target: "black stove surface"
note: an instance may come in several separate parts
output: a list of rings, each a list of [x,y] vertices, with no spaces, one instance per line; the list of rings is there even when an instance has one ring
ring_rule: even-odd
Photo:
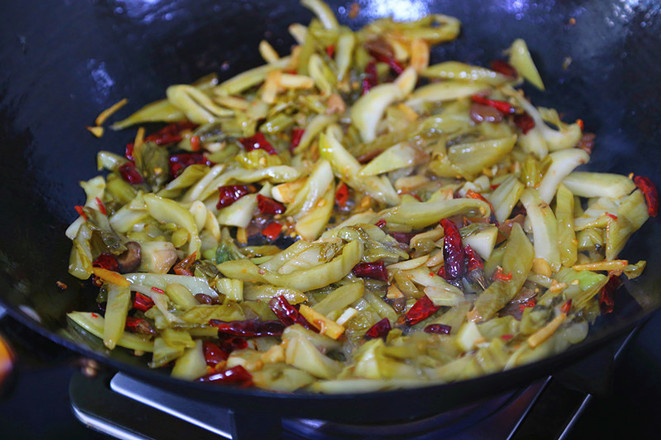
[[[74,416],[69,395],[69,390],[72,378],[80,377],[81,364],[70,353],[6,316],[0,323],[0,333],[10,341],[18,356],[18,372],[0,391],[0,437],[4,440],[38,440],[65,439],[97,440],[111,438],[87,428]],[[621,361],[614,368],[611,385],[604,390],[604,395],[594,395],[565,438],[571,440],[591,438],[657,438],[661,428],[661,417],[657,414],[661,396],[661,348],[657,335],[661,334],[661,313],[656,313],[631,340]],[[512,439],[545,439],[558,438],[559,428],[567,423],[565,411],[557,411],[569,405],[579,405],[584,397],[581,393],[555,386],[551,398],[540,399]],[[505,438],[502,430],[493,423],[473,432],[469,438],[490,439]],[[378,438],[356,429],[348,434],[354,439]],[[299,427],[299,437],[289,432],[286,438],[306,438],[307,432]],[[425,439],[442,438],[433,434],[426,434]],[[455,438],[462,438],[461,433],[454,432]],[[343,428],[327,427],[336,431]],[[514,411],[511,407],[501,411]]]

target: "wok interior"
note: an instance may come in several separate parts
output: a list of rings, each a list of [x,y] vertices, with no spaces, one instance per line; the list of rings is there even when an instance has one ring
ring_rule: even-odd
[[[122,365],[133,364],[145,369],[143,362],[122,350],[106,352],[99,341],[83,340],[66,329],[65,313],[72,310],[94,310],[95,289],[66,274],[70,245],[63,232],[76,215],[73,206],[84,202],[84,193],[77,183],[95,176],[96,151],[105,149],[121,154],[135,131],[108,131],[98,140],[85,129],[100,111],[126,96],[130,101],[119,116],[123,117],[147,103],[163,97],[165,88],[172,83],[187,83],[213,71],[223,79],[262,62],[256,49],[260,40],[267,39],[283,54],[293,42],[286,29],[291,22],[308,22],[312,15],[295,0],[280,1],[222,2],[193,0],[128,2],[107,0],[82,4],[31,1],[7,5],[5,34],[9,39],[0,52],[0,145],[3,171],[0,175],[0,296],[16,316],[62,343],[79,350],[89,349]],[[457,16],[463,23],[460,39],[435,49],[432,61],[456,60],[483,65],[500,56],[517,36],[526,39],[548,88],[544,94],[526,88],[537,105],[556,107],[567,121],[583,118],[587,130],[598,134],[589,169],[648,176],[661,188],[660,151],[656,144],[661,131],[661,118],[655,108],[661,97],[655,81],[661,76],[661,21],[658,5],[592,1],[583,2],[517,1],[360,1],[361,11],[355,20],[348,17],[351,2],[330,2],[339,13],[340,21],[356,28],[377,16],[392,15],[399,19],[415,19],[432,12]],[[599,321],[584,345],[600,341],[647,314],[659,305],[661,234],[659,223],[652,218],[633,238],[622,254],[623,258],[648,260],[647,271],[616,294],[616,312]],[[64,292],[55,285],[60,280],[69,286]],[[36,310],[41,326],[32,319],[30,310]]]

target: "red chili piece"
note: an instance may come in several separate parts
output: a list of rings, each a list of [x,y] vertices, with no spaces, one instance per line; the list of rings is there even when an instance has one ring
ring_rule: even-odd
[[[444,230],[444,248],[443,250],[445,271],[449,279],[453,280],[462,276],[465,272],[464,255],[464,251],[459,231],[456,225],[451,221],[447,219],[441,219],[440,223]]]
[[[250,192],[248,186],[244,185],[228,185],[226,186],[222,186],[218,188],[219,192],[219,200],[216,206],[218,209],[226,207],[231,205],[235,202],[242,197],[246,195]]]
[[[165,291],[162,289],[156,287],[152,287],[151,290],[152,291],[153,291],[159,294],[165,294]]]
[[[524,135],[528,133],[528,132],[535,127],[535,123],[532,117],[527,113],[520,114],[514,115],[513,120],[514,124],[519,128]]]
[[[150,323],[145,319],[134,318],[129,316],[126,320],[125,328],[129,331],[133,333],[141,334],[146,335],[155,335],[156,331],[152,327]]]
[[[199,136],[191,136],[190,140],[191,150],[195,152],[200,151],[201,147],[201,140]]]
[[[410,326],[416,324],[432,315],[441,308],[439,306],[435,306],[431,300],[427,295],[425,295],[417,300],[414,304],[405,315],[405,322]]]
[[[209,374],[198,379],[199,382],[207,382],[227,384],[235,384],[246,387],[252,385],[252,376],[241,364],[220,372]]]
[[[335,199],[337,203],[340,207],[345,207],[349,199],[349,192],[348,187],[343,181],[338,187],[336,191],[335,198]]]
[[[271,222],[262,230],[261,234],[271,240],[273,240],[277,239],[281,232],[283,227],[282,224],[275,222]]]
[[[289,326],[297,323],[310,330],[317,332],[319,331],[313,326],[300,314],[298,310],[291,305],[283,295],[273,297],[269,302],[269,306],[276,315],[285,326]]]
[[[272,155],[276,155],[278,153],[274,148],[266,139],[262,132],[257,132],[254,136],[246,138],[239,139],[239,141],[243,146],[247,152],[249,152],[257,149],[261,149]]]
[[[469,272],[476,269],[483,269],[484,267],[483,261],[481,257],[468,245],[464,247],[464,251],[466,258],[466,263],[467,271]]]
[[[203,341],[203,350],[206,363],[208,366],[214,368],[218,364],[224,361],[229,357],[229,353],[222,349],[216,344],[212,342],[208,341]]]
[[[140,173],[137,170],[135,166],[132,162],[128,162],[119,166],[118,170],[122,178],[126,181],[132,184],[139,184],[144,182],[144,180]]]
[[[250,337],[273,336],[281,336],[285,328],[281,321],[267,321],[251,320],[235,321],[227,322],[213,319],[209,321],[211,325],[218,328],[219,333],[236,336]]]
[[[83,206],[77,205],[73,207],[79,215],[79,216],[83,217],[84,220],[87,221],[87,216],[84,211]]]
[[[134,147],[134,143],[128,143],[125,148],[125,157],[132,162],[134,161],[133,153]]]
[[[377,261],[373,262],[364,262],[356,264],[352,270],[353,274],[359,277],[364,278],[368,278],[383,281],[388,281],[388,273],[384,261]]]
[[[326,46],[325,51],[329,57],[333,58],[335,51],[335,46],[331,44],[331,45]]]
[[[95,197],[99,210],[103,215],[107,215],[107,211],[104,204],[103,203],[99,197]]]
[[[151,298],[140,293],[136,291],[133,303],[133,308],[145,312],[155,305]]]
[[[179,175],[185,168],[191,165],[198,164],[203,164],[208,166],[212,166],[213,162],[209,161],[202,153],[182,153],[169,156],[169,163],[171,175],[175,177]]]
[[[375,227],[376,226],[382,229],[386,226],[387,223],[385,219],[381,218],[375,223]]]
[[[615,215],[607,212],[604,214],[615,221],[619,220],[617,219],[619,218]]]
[[[191,268],[196,259],[197,252],[193,252],[193,253],[184,259],[183,259],[174,265],[173,270],[177,275],[193,276],[193,272]]]
[[[96,260],[92,263],[93,267],[97,267],[116,272],[119,272],[119,265],[117,260],[115,256],[109,253],[103,253],[98,256]]]
[[[653,182],[647,177],[641,176],[634,176],[634,182],[639,189],[641,190],[645,197],[648,208],[648,213],[652,218],[657,216],[659,206],[658,193],[657,189]]]
[[[413,236],[417,235],[416,234],[411,232],[408,233],[404,232],[390,232],[389,234],[399,242],[410,246],[410,242]]]
[[[613,299],[614,292],[622,283],[621,279],[617,276],[610,276],[608,281],[604,287],[600,290],[598,297],[599,302],[601,311],[604,314],[612,313],[614,306],[614,297]]]
[[[535,307],[536,303],[535,299],[533,298],[522,304],[519,304],[519,309],[522,313],[526,308],[531,308]]]
[[[450,334],[451,330],[451,326],[442,324],[431,324],[429,325],[428,325],[424,328],[424,332],[428,333],[441,334]]]
[[[235,336],[227,336],[219,333],[219,339],[218,343],[221,349],[229,353],[235,350],[240,350],[246,348],[248,345],[246,338]]]
[[[499,266],[492,276],[492,279],[495,280],[506,281],[506,282],[511,280],[512,278],[512,274],[510,273],[504,273],[502,268],[500,267]]]
[[[145,138],[145,142],[152,142],[158,145],[163,145],[181,141],[184,137],[179,132],[189,129],[195,128],[197,125],[190,122],[182,122],[180,123],[173,123],[150,135]]]
[[[385,340],[388,334],[391,329],[391,324],[388,318],[383,318],[383,319],[374,324],[365,334],[365,338],[369,340],[372,339],[381,338]]]
[[[493,60],[490,65],[491,69],[497,72],[510,77],[515,78],[518,76],[518,72],[512,65],[507,62],[503,60]]]
[[[561,312],[565,314],[568,314],[571,308],[572,303],[572,299],[570,299],[566,302],[565,302],[561,308]]]
[[[301,140],[304,133],[304,129],[300,128],[294,128],[291,133],[290,150],[294,149],[299,145]]]
[[[269,215],[281,214],[285,212],[285,206],[275,200],[259,194],[257,196],[258,208],[261,214],[271,214]]]
[[[507,102],[498,100],[489,99],[479,95],[472,95],[471,98],[473,102],[474,102],[492,107],[504,114],[512,114],[515,112],[515,108]]]
[[[495,212],[492,204],[485,197],[478,193],[472,190],[468,190],[466,194],[466,198],[468,198],[480,200],[486,203],[487,203],[490,208],[490,216],[489,221],[497,226],[498,226],[498,222],[495,216]]]
[[[362,93],[363,95],[367,93],[374,87],[378,84],[378,77],[376,69],[376,61],[370,61],[367,65],[365,69],[365,76],[362,82]]]
[[[513,337],[513,335],[511,334],[503,334],[502,336],[501,334],[501,339],[505,341],[508,341],[512,339]]]

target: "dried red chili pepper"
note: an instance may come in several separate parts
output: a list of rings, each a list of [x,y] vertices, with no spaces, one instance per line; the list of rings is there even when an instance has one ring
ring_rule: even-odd
[[[193,271],[192,273],[191,268],[197,257],[197,252],[193,252],[192,254],[176,263],[173,267],[173,271],[178,275],[193,276]]]
[[[135,292],[135,296],[133,302],[133,308],[144,312],[148,310],[155,305],[154,304],[153,300],[149,297],[142,294],[138,292]]]
[[[335,199],[337,203],[340,207],[345,207],[349,199],[349,192],[348,187],[343,181],[338,187],[335,194]]]
[[[84,220],[87,221],[87,216],[84,211],[83,206],[77,205],[73,207],[79,215],[79,216],[83,217]]]
[[[450,334],[452,326],[441,324],[436,323],[438,324],[431,324],[427,325],[424,329],[424,332],[428,333],[441,334]]]
[[[285,206],[275,200],[265,196],[258,194],[257,196],[258,208],[261,214],[271,214],[269,215],[281,214],[285,212]]]
[[[125,148],[125,156],[129,161],[133,162],[134,160],[133,154],[134,148],[134,143],[128,143]]]
[[[606,212],[605,215],[610,218],[614,220],[615,221],[619,220],[618,219],[618,217],[616,215]]]
[[[494,108],[504,114],[512,114],[515,112],[515,108],[510,104],[508,102],[504,101],[489,99],[479,95],[472,95],[471,100],[476,103],[486,105]]]
[[[190,122],[181,122],[179,123],[174,123],[166,126],[156,132],[151,134],[145,138],[145,142],[152,142],[158,145],[163,145],[181,141],[184,137],[180,134],[182,131],[195,128],[197,125]]]
[[[269,302],[269,306],[276,315],[285,326],[289,326],[295,324],[299,324],[308,329],[317,332],[319,331],[306,320],[296,308],[291,305],[283,295],[273,297]]]
[[[104,215],[107,215],[107,211],[105,206],[99,197],[95,197],[98,207],[100,213]]]
[[[201,164],[209,166],[213,166],[213,162],[209,161],[202,153],[182,153],[178,154],[170,155],[169,160],[170,172],[173,177],[177,177],[186,168],[191,165],[197,164]]]
[[[600,307],[602,314],[607,314],[612,312],[614,308],[614,300],[613,296],[615,291],[622,283],[622,282],[619,276],[611,275],[607,282],[604,286],[600,291],[598,295],[598,299]]]
[[[277,239],[281,232],[283,228],[282,224],[275,222],[271,222],[261,231],[262,235],[266,237],[271,240],[273,240]]]
[[[477,199],[487,203],[490,209],[490,215],[489,222],[494,224],[494,225],[498,226],[498,222],[495,216],[495,211],[493,206],[490,201],[480,194],[472,190],[468,190],[466,194],[466,198]]]
[[[230,353],[226,351],[221,349],[218,345],[212,342],[208,341],[203,341],[203,350],[206,363],[209,367],[215,368],[216,365],[228,359]]]
[[[490,64],[491,70],[495,71],[509,77],[516,78],[518,74],[517,70],[509,63],[503,60],[493,60]]]
[[[247,387],[252,385],[252,376],[241,364],[220,372],[216,372],[202,377],[197,380],[200,382],[204,382],[228,384],[234,384]]]
[[[568,314],[571,308],[572,303],[572,299],[570,299],[562,305],[561,309],[561,313]]]
[[[228,322],[212,319],[209,323],[213,326],[218,328],[219,333],[236,336],[250,337],[273,336],[281,336],[285,328],[281,321],[268,321],[252,320],[234,321]]]
[[[138,171],[135,166],[132,162],[128,162],[123,164],[118,167],[118,171],[121,177],[126,181],[132,184],[140,184],[144,182],[142,175]]]
[[[468,272],[477,269],[483,269],[484,267],[483,261],[481,257],[468,245],[464,247],[464,251],[466,258],[466,267]]]
[[[388,273],[384,261],[377,261],[373,262],[362,262],[355,265],[352,270],[353,274],[359,277],[364,278],[368,278],[383,281],[388,281]]]
[[[510,273],[504,273],[502,267],[498,267],[497,269],[492,276],[492,279],[495,280],[506,281],[506,282],[511,280],[512,278],[512,274]]]
[[[199,136],[191,136],[190,141],[191,148],[193,152],[196,152],[201,150],[201,140]]]
[[[437,274],[439,276],[447,280],[447,274],[444,266],[441,266],[438,271]]]
[[[331,45],[326,46],[325,51],[328,56],[332,58],[334,56],[335,50],[335,46],[331,44]]]
[[[524,135],[528,133],[528,132],[535,127],[535,123],[532,117],[527,113],[520,114],[514,115],[513,120],[514,124],[519,128]]]
[[[505,334],[500,336],[503,341],[508,341],[512,339],[513,337],[513,335],[511,334]]]
[[[465,272],[464,255],[464,251],[460,234],[456,225],[451,221],[447,219],[441,219],[440,223],[444,230],[444,246],[443,251],[445,272],[448,278],[453,280],[462,276]]]
[[[390,322],[388,318],[383,318],[383,319],[374,324],[365,334],[365,338],[369,340],[371,339],[382,338],[384,341],[392,327]]]
[[[292,151],[299,145],[304,133],[304,129],[300,128],[294,128],[291,133],[290,150],[293,150]]]
[[[97,267],[116,272],[119,272],[119,264],[115,256],[109,253],[102,253],[92,263],[93,267]]]
[[[641,176],[634,176],[634,182],[641,191],[645,197],[646,202],[648,207],[648,213],[652,218],[657,216],[659,206],[658,193],[657,189],[653,182],[647,177]]]
[[[145,335],[154,335],[157,333],[146,319],[135,318],[130,316],[126,318],[126,322],[125,327],[129,332]]]
[[[584,129],[584,121],[582,119],[578,119],[577,118],[576,123],[579,127],[582,132]]]
[[[262,132],[257,132],[254,136],[245,138],[238,139],[243,146],[247,152],[249,152],[257,149],[261,149],[272,155],[276,155],[278,153],[275,149],[266,139]]]
[[[165,295],[165,291],[162,289],[156,287],[152,287],[150,290],[159,294]]]
[[[219,209],[232,205],[235,202],[242,197],[248,194],[250,191],[249,187],[245,185],[226,185],[218,188],[219,192],[219,200],[216,206],[218,210]]]
[[[533,298],[522,304],[519,304],[519,309],[522,313],[526,308],[531,308],[535,307],[536,303],[535,299]]]
[[[387,223],[385,219],[381,218],[375,224],[375,226],[380,227],[378,228],[383,229],[386,225]]]
[[[388,65],[392,71],[399,75],[404,71],[404,67],[392,56],[388,56],[382,53],[374,51],[370,51],[370,53],[377,61],[382,62]]]
[[[399,242],[408,245],[410,245],[410,240],[411,242],[412,237],[416,235],[416,233],[410,232],[390,232],[389,234]]]
[[[378,77],[376,69],[376,61],[370,61],[367,65],[365,69],[365,76],[362,82],[362,93],[363,95],[367,93],[374,87],[378,84]]]
[[[424,297],[419,298],[404,316],[405,322],[407,325],[411,326],[427,318],[433,314],[440,309],[440,306],[435,306],[431,300],[427,295],[422,296]]]
[[[240,350],[248,347],[248,343],[245,338],[237,336],[230,336],[219,334],[219,338],[218,343],[221,349],[229,353],[235,350]]]

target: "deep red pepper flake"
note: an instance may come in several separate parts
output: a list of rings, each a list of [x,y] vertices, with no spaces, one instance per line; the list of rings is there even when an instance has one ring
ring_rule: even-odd
[[[134,160],[133,154],[134,148],[134,143],[128,143],[125,148],[125,156],[129,161],[133,162]]]
[[[359,277],[364,278],[368,278],[383,281],[388,281],[388,273],[384,261],[377,261],[373,262],[363,262],[356,264],[352,270],[353,274]]]
[[[424,332],[428,333],[439,334],[446,334],[446,335],[450,334],[452,326],[441,324],[435,323],[437,324],[431,324],[427,325],[424,329]]]
[[[285,328],[285,327],[281,321],[269,321],[251,320],[235,321],[227,322],[213,319],[209,321],[211,325],[218,328],[219,333],[236,336],[250,337],[273,336],[281,336]]]
[[[165,291],[162,289],[156,287],[152,287],[151,290],[151,291],[161,294],[165,294]]]
[[[493,60],[490,64],[491,70],[492,70],[509,77],[516,78],[518,74],[517,70],[509,63],[503,60]]]
[[[364,336],[366,340],[381,338],[385,340],[388,334],[392,328],[390,322],[388,318],[383,318],[383,319],[374,324],[373,326],[368,329]]]
[[[227,360],[230,353],[222,349],[216,344],[212,342],[208,341],[203,341],[203,350],[206,363],[210,368],[215,368],[217,364],[221,363]]]
[[[437,274],[439,276],[447,280],[447,274],[444,266],[441,266],[438,271]]]
[[[622,283],[622,282],[619,276],[611,275],[608,280],[606,284],[600,291],[598,295],[598,299],[600,307],[602,314],[608,314],[613,312],[614,306],[614,300],[613,296],[615,291]]]
[[[191,268],[197,257],[197,252],[193,252],[192,254],[185,258],[180,261],[173,266],[173,270],[177,275],[190,276],[194,276],[193,272]]]
[[[495,280],[503,281],[507,282],[511,280],[512,278],[512,274],[510,273],[504,273],[502,267],[498,267],[497,269],[492,276],[492,279]]]
[[[566,314],[568,314],[571,308],[572,303],[572,299],[570,299],[562,305],[561,309],[561,313]]]
[[[153,335],[157,333],[146,319],[142,319],[129,316],[126,319],[125,326],[126,330],[135,333],[146,335]]]
[[[334,56],[335,50],[335,46],[331,44],[331,45],[326,46],[325,51],[328,56],[332,58]]]
[[[419,298],[409,310],[404,314],[405,323],[410,326],[414,325],[432,315],[441,308],[439,306],[435,306],[431,300],[427,295],[422,296],[424,297]]]
[[[520,114],[514,115],[513,120],[514,124],[519,128],[524,135],[528,133],[528,132],[535,127],[535,123],[532,117],[527,113]]]
[[[513,337],[513,335],[511,334],[504,334],[500,336],[502,340],[507,341],[511,340]]]
[[[615,221],[619,220],[618,219],[618,217],[616,215],[606,212],[605,215],[610,218],[614,220]]]
[[[158,145],[165,145],[181,141],[183,137],[180,133],[185,130],[189,130],[195,128],[197,125],[190,122],[180,122],[171,124],[164,127],[158,131],[149,135],[145,139],[146,142],[152,142]]]
[[[345,207],[349,199],[349,193],[348,186],[343,182],[341,182],[338,186],[335,195],[335,199],[337,204],[341,207]]]
[[[648,214],[652,217],[656,217],[658,212],[659,205],[658,192],[656,187],[652,181],[648,177],[640,176],[634,176],[634,182],[641,191],[645,197],[646,202],[648,207]]]
[[[376,226],[382,229],[386,226],[387,223],[385,219],[381,218],[375,223],[375,227]]]
[[[272,298],[269,302],[269,306],[275,314],[286,327],[295,324],[299,324],[308,329],[318,332],[316,328],[310,324],[307,320],[295,307],[291,305],[283,295],[280,295]]]
[[[84,211],[83,208],[83,206],[77,205],[73,207],[79,215],[79,216],[83,217],[84,220],[87,221],[87,216]]]
[[[464,247],[464,251],[466,258],[466,267],[469,272],[473,270],[479,269],[483,269],[484,267],[483,261],[481,257],[468,245]]]
[[[219,200],[216,206],[218,210],[219,209],[232,205],[236,201],[250,192],[248,186],[244,185],[226,185],[218,188],[219,192]]]
[[[210,161],[201,153],[181,153],[169,156],[169,162],[170,172],[173,177],[177,177],[186,168],[191,165],[198,164],[212,166],[214,163]]]
[[[239,139],[239,141],[243,146],[247,152],[249,152],[257,149],[261,149],[272,155],[276,155],[278,153],[275,149],[266,139],[262,132],[257,132],[254,136],[246,138]]]
[[[201,140],[199,136],[195,135],[196,136],[191,136],[190,141],[191,148],[193,152],[196,152],[201,150]]]
[[[290,150],[292,151],[299,145],[304,133],[304,129],[300,128],[294,128],[291,133]]]
[[[97,203],[100,214],[107,215],[107,211],[105,206],[99,197],[95,197],[95,199]]]
[[[376,69],[376,61],[370,61],[367,65],[365,69],[365,76],[362,82],[362,93],[363,95],[367,93],[374,87],[378,84],[378,77]]]
[[[154,304],[153,300],[149,297],[138,292],[136,292],[133,302],[133,308],[144,312],[148,310],[155,305]]]
[[[526,308],[534,308],[536,304],[536,302],[534,298],[532,298],[526,302],[522,304],[519,304],[519,309],[522,313]]]
[[[584,121],[582,119],[578,119],[577,118],[576,123],[579,127],[582,132],[584,129]]]
[[[109,253],[102,253],[96,258],[92,264],[94,268],[95,267],[101,268],[115,272],[119,272],[119,264],[115,256]]]
[[[93,318],[97,318],[101,317],[99,315],[95,313],[91,313],[91,315]]]
[[[262,235],[266,237],[271,240],[276,240],[280,234],[283,228],[283,225],[279,223],[275,222],[271,222],[261,231]]]
[[[411,240],[416,234],[417,233],[409,232],[390,232],[389,234],[399,242],[404,244],[409,245]]]
[[[228,384],[235,384],[244,387],[252,386],[252,376],[241,364],[223,371],[210,374],[202,377],[197,380],[200,382],[206,382]]]
[[[440,223],[444,230],[444,246],[443,251],[445,272],[448,278],[452,280],[459,278],[465,273],[464,252],[460,233],[456,225],[451,221],[447,219],[441,219]]]
[[[270,215],[281,214],[285,212],[285,206],[279,202],[275,200],[265,196],[258,194],[257,196],[258,208],[261,214],[268,214]]]
[[[490,209],[490,216],[489,221],[495,225],[498,226],[498,222],[495,216],[495,211],[493,206],[490,201],[480,194],[472,190],[468,190],[466,194],[466,198],[468,198],[480,200],[488,204],[488,205]]]
[[[510,104],[508,102],[504,101],[489,99],[479,95],[472,95],[471,100],[476,103],[489,106],[495,108],[500,112],[504,114],[512,114],[515,112],[515,108]]]
[[[131,162],[128,162],[123,164],[118,167],[118,171],[124,180],[131,184],[140,184],[144,182],[142,175],[138,171],[135,166],[135,164]]]

